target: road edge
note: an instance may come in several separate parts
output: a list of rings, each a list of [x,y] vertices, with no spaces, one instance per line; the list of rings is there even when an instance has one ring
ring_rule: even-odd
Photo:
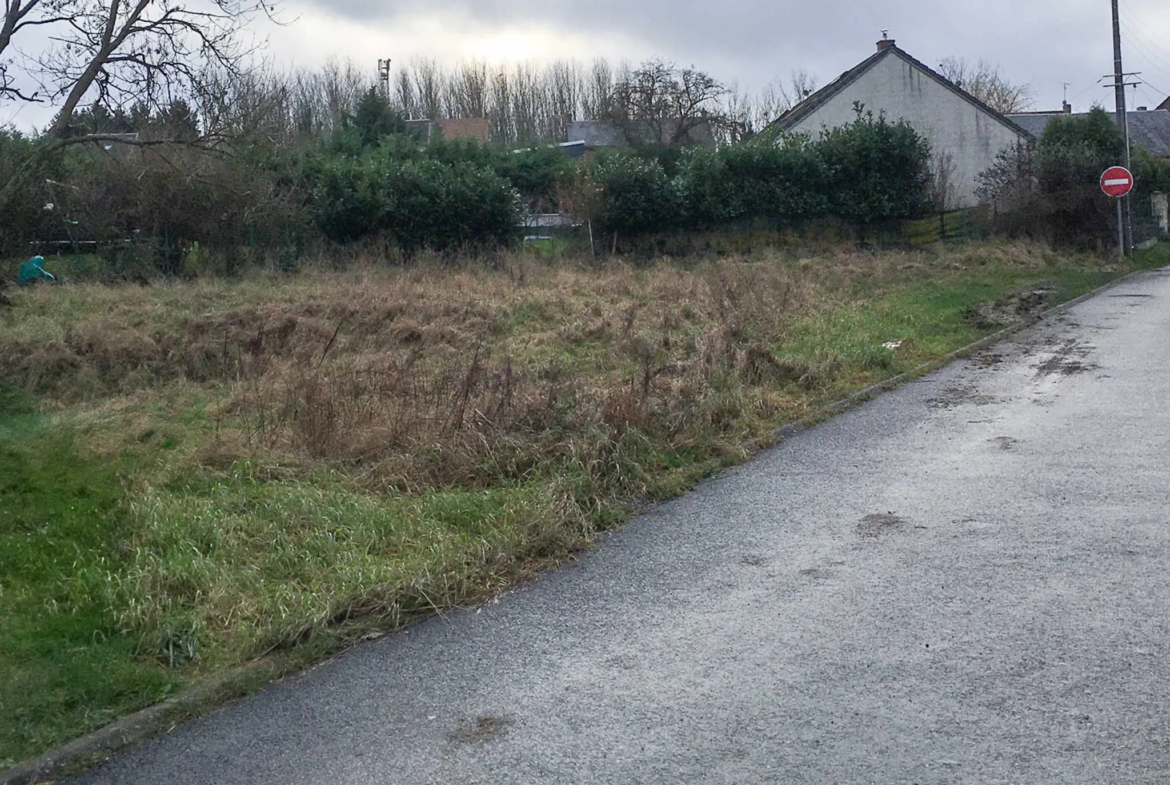
[[[102,762],[121,750],[172,730],[181,722],[208,714],[212,709],[301,669],[304,663],[287,657],[276,656],[238,667],[187,689],[172,697],[126,716],[87,735],[67,743],[36,758],[0,772],[0,785],[45,785],[62,776],[71,776]],[[774,432],[778,443],[788,439],[836,415],[984,349],[1135,278],[1169,268],[1154,268],[1131,272],[1080,296],[1016,323],[954,351],[826,405],[800,420],[781,426]]]
[[[825,421],[831,417],[869,401],[883,393],[891,391],[951,364],[997,344],[1043,321],[1096,297],[1113,288],[1136,278],[1170,268],[1152,268],[1130,272],[1078,297],[1044,310],[952,352],[921,364],[910,370],[865,388],[837,401],[828,404],[799,420],[780,426],[775,432],[776,441],[782,442]],[[0,785],[8,785],[1,778]]]

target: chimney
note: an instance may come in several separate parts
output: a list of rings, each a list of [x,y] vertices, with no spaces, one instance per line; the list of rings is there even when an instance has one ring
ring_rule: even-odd
[[[1065,114],[1072,114],[1072,105],[1066,101],[1062,101],[1062,112]]]
[[[1138,106],[1135,111],[1142,112],[1148,111],[1148,107],[1146,106]]]
[[[895,39],[885,38],[877,42],[877,51],[882,52],[895,47],[896,42]]]

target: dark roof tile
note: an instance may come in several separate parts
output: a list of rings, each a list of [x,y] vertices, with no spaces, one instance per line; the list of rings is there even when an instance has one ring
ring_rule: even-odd
[[[1131,144],[1159,157],[1170,157],[1170,111],[1162,110],[1127,112]],[[1088,113],[1068,114],[1057,112],[1049,113],[1033,113],[1010,115],[1011,119],[1029,131],[1034,137],[1039,138],[1049,122],[1055,119],[1066,118],[1086,118]],[[1110,113],[1110,117],[1116,121],[1116,113]]]

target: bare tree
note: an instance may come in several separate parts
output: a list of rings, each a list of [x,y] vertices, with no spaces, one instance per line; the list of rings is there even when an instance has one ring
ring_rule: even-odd
[[[440,119],[447,85],[447,79],[442,68],[434,59],[426,58],[417,58],[410,64],[414,83],[414,92],[418,105],[418,110],[422,119]]]
[[[318,79],[312,80],[314,87],[311,92],[316,94],[318,102],[324,98],[324,105],[318,104],[318,111],[323,117],[322,124],[324,128],[333,129],[339,128],[354,110],[359,99],[369,88],[372,76],[363,72],[350,60],[343,62],[336,59],[332,59],[327,62]]]
[[[606,115],[612,105],[613,99],[614,72],[608,61],[599,58],[594,60],[587,76],[584,88],[583,105],[584,119],[597,119]]]
[[[491,125],[493,138],[497,140],[514,140],[516,137],[512,114],[512,86],[505,71],[501,70],[492,77],[489,90],[489,99],[492,110],[492,116]]]
[[[457,70],[452,78],[452,82],[447,92],[448,100],[447,111],[450,117],[468,117],[473,118],[486,117],[488,112],[488,65],[482,61],[470,61],[462,64]]]
[[[54,13],[54,9],[49,5],[42,5],[42,0],[5,0],[4,16],[0,20],[0,100],[8,99],[28,102],[41,100],[39,93],[25,94],[16,86],[9,59],[11,52],[13,38],[24,29],[31,27],[66,22],[67,18],[63,12]]]
[[[939,65],[939,73],[945,78],[1001,114],[1010,114],[1027,110],[1033,103],[1032,91],[1029,85],[1014,85],[1000,74],[998,66],[982,59],[973,64],[963,58],[948,57]]]
[[[578,63],[561,61],[550,65],[547,74],[547,78],[550,95],[550,110],[551,114],[549,132],[557,138],[563,138],[568,128],[568,124],[578,115],[583,89],[582,75]]]
[[[659,59],[653,59],[644,63],[626,78],[615,85],[610,118],[625,130],[628,140],[678,146],[691,140],[696,129],[709,122],[719,111],[718,101],[728,92],[725,86],[707,74],[692,67],[679,70],[673,63]]]
[[[238,73],[252,48],[242,42],[241,29],[258,14],[270,15],[272,7],[263,0],[204,0],[186,5],[167,0],[6,0],[0,31],[0,99],[29,101],[34,100],[60,101],[61,110],[46,134],[58,140],[67,135],[73,114],[86,99],[123,106],[135,102],[158,108],[190,94],[209,67]],[[14,87],[12,52],[13,40],[30,27],[42,27],[51,43],[47,50],[24,63],[21,69],[41,83],[41,90],[29,96]]]
[[[803,69],[791,71],[788,88],[778,82],[776,88],[781,106],[781,112],[789,110],[811,96],[818,88],[818,78]]]
[[[735,144],[747,141],[759,133],[763,126],[757,123],[757,102],[750,96],[740,91],[739,86],[733,84],[723,98],[719,115],[725,120],[717,130],[720,142],[726,144]]]

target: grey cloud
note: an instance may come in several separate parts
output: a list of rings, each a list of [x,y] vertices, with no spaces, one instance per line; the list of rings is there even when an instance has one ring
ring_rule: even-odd
[[[388,24],[437,13],[450,20],[466,19],[488,27],[538,22],[601,40],[618,35],[645,43],[645,52],[630,52],[631,60],[655,54],[715,72],[712,63],[720,64],[719,78],[757,85],[801,67],[818,75],[822,85],[869,54],[882,29],[887,27],[907,51],[932,66],[948,55],[999,62],[1006,77],[1016,82],[1032,82],[1041,105],[1060,101],[1062,82],[1072,83],[1074,92],[1084,91],[1112,66],[1108,4],[1083,0],[991,0],[957,3],[922,0],[846,0],[762,2],[758,0],[596,0],[588,2],[561,0],[539,4],[499,0],[444,3],[438,12],[434,3],[420,0],[300,0],[328,13],[368,24]],[[1127,0],[1131,13],[1152,18],[1158,0]],[[1082,105],[1104,98],[1104,90],[1081,93]]]

